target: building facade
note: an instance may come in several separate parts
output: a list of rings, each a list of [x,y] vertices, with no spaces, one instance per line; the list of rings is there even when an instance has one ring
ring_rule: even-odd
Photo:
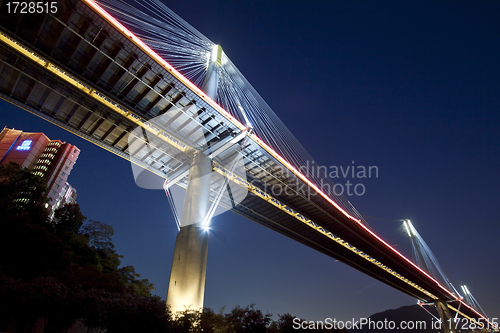
[[[22,130],[10,129],[5,127],[0,133],[0,165],[15,162],[45,180],[47,187],[48,204],[51,208],[51,216],[53,216],[55,210],[66,203],[71,203],[76,202],[76,191],[68,182],[68,178],[78,158],[80,151],[76,146],[56,140],[51,140],[43,133],[37,133],[23,132]]]

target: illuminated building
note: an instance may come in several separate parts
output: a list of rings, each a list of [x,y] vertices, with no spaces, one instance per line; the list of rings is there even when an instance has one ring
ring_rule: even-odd
[[[12,161],[17,163],[31,172],[36,175],[41,177],[46,180],[48,204],[51,208],[51,215],[53,215],[54,211],[65,203],[73,203],[76,199],[76,191],[68,182],[68,177],[78,158],[80,151],[76,146],[56,140],[51,140],[43,133],[38,133],[24,132],[21,130],[9,129],[5,127],[0,133],[0,165],[6,164]]]

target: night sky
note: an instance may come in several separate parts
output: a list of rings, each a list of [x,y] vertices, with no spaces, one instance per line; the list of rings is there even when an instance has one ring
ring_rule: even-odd
[[[456,286],[464,282],[490,318],[500,317],[499,217],[500,187],[500,65],[500,1],[390,1],[248,1],[164,0],[168,6],[214,42],[220,44],[229,57],[321,166],[378,166],[378,178],[348,180],[365,185],[365,195],[347,197],[376,232],[403,253],[408,253],[410,243],[401,230],[402,218],[409,218],[431,248]],[[210,238],[205,299],[205,305],[215,310],[254,303],[258,308],[276,315],[288,312],[308,320],[361,318],[388,309],[416,303],[413,299],[347,266],[238,215],[228,212],[213,219]],[[1,101],[0,125],[32,132],[44,132],[49,138],[62,140],[79,146],[81,154],[68,180],[79,191],[77,200],[85,216],[112,225],[116,231],[113,240],[124,265],[133,265],[140,274],[154,284],[158,295],[165,298],[177,230],[164,191],[139,189],[135,184],[129,162],[7,103]]]

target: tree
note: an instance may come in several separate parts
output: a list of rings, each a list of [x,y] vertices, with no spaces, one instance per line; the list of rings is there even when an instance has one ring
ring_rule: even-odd
[[[46,206],[47,200],[45,195],[46,191],[45,183],[41,177],[33,175],[26,169],[20,167],[17,163],[9,162],[8,164],[0,166],[0,215],[3,221],[15,219],[29,219],[31,223],[40,225],[47,221],[48,211]]]
[[[141,276],[135,272],[135,268],[132,266],[126,266],[117,270],[117,272],[120,277],[123,284],[131,291],[140,295],[145,296],[151,296],[151,290],[154,290],[154,285],[150,283],[147,279],[137,279]]]
[[[16,332],[31,332],[35,324],[42,321],[46,333],[57,332],[67,329],[77,318],[81,318],[91,327],[109,332],[166,332],[170,321],[164,302],[150,294],[154,286],[146,279],[142,279],[131,265],[119,269],[121,256],[117,254],[111,241],[113,227],[97,221],[86,222],[78,204],[70,204],[57,209],[52,220],[48,220],[48,211],[45,207],[45,188],[41,179],[13,163],[0,167],[0,300],[0,331],[4,330],[9,322],[16,327]],[[149,330],[142,329],[149,326]]]
[[[227,323],[225,318],[223,314],[224,310],[224,307],[221,308],[217,314],[209,308],[205,307],[201,315],[201,328],[203,332],[212,333],[224,333],[229,331]]]
[[[172,323],[172,331],[176,333],[185,333],[200,332],[201,328],[201,312],[197,310],[187,309],[176,313],[175,317]]]
[[[0,234],[0,263],[3,273],[15,278],[30,279],[53,272],[67,269],[70,264],[70,259],[61,238],[51,233],[47,226],[42,224],[33,223],[22,213],[1,218],[1,224],[2,231]]]
[[[261,333],[259,332],[265,333],[268,325],[270,324],[272,314],[268,313],[264,315],[261,310],[255,308],[255,303],[242,308],[239,305],[232,309],[230,313],[226,314],[226,319],[231,332],[240,333],[250,332]]]
[[[277,325],[279,332],[288,333],[297,332],[296,328],[295,330],[293,321],[296,317],[291,315],[288,313],[282,315],[278,315],[279,318],[277,322]]]
[[[112,226],[106,224],[98,221],[91,220],[82,227],[82,231],[88,238],[91,246],[97,249],[108,250],[115,248],[111,240],[114,233]]]
[[[122,256],[117,254],[114,248],[114,246],[111,240],[114,233],[112,226],[106,224],[98,221],[90,220],[89,222],[84,224],[81,229],[82,232],[88,240],[91,247],[95,250],[98,257],[99,265],[101,270],[106,273],[115,272],[117,271],[120,264],[121,264],[120,259]]]
[[[86,219],[81,212],[79,205],[75,203],[70,203],[64,205],[56,210],[52,222],[49,224],[55,234],[62,237],[70,237],[76,234],[80,233],[80,229]]]

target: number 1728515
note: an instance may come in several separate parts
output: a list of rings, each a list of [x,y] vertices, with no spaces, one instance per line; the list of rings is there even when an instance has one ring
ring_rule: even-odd
[[[9,13],[15,14],[16,13],[26,14],[41,13],[51,13],[53,14],[57,12],[57,1],[51,2],[45,2],[41,1],[37,2],[10,2],[10,1],[6,3],[7,11]]]

